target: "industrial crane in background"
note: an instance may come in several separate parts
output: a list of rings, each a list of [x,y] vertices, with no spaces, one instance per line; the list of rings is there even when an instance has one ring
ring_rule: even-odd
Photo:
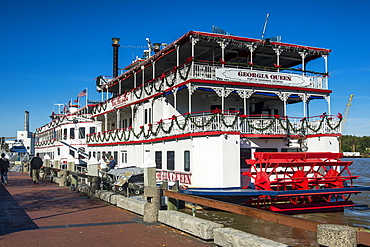
[[[344,132],[347,121],[349,114],[352,103],[352,101],[354,94],[351,94],[349,98],[343,113],[342,123],[341,130],[341,134],[345,133]]]
[[[352,99],[353,101],[354,94],[351,94],[349,98],[343,113],[342,123],[341,128],[341,134],[343,135],[346,125],[350,110],[352,103]],[[351,146],[352,152],[355,152],[355,147],[354,136],[352,136],[352,144]],[[340,149],[342,153],[342,138],[340,141]]]

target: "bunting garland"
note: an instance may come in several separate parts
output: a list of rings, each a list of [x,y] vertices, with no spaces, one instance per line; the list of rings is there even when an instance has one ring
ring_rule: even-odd
[[[144,126],[140,126],[140,130],[136,133],[132,127],[128,128],[98,133],[87,135],[87,143],[95,142],[122,141],[129,141],[132,134],[135,139],[140,139],[142,136],[145,140],[154,137],[158,137],[161,131],[165,134],[174,134],[173,129],[175,126],[179,129],[183,131],[191,124],[198,128],[203,128],[211,125],[215,118],[220,118],[220,123],[227,128],[240,126],[245,122],[250,129],[258,131],[265,131],[274,125],[272,124],[278,123],[280,127],[288,133],[298,133],[308,129],[316,133],[319,132],[325,121],[330,130],[336,130],[340,125],[343,119],[338,115],[339,122],[333,126],[330,122],[331,118],[326,115],[323,115],[317,127],[312,127],[310,123],[306,118],[302,118],[299,124],[299,128],[294,126],[289,119],[285,119],[285,125],[283,120],[278,116],[272,119],[260,119],[262,127],[258,127],[253,125],[251,120],[245,115],[235,115],[233,121],[229,124],[225,120],[226,116],[218,111],[214,111],[212,115],[208,117],[205,122],[203,118],[193,119],[189,113],[180,122],[178,117],[174,115],[169,119],[170,123],[166,127],[162,119],[157,123],[156,127],[152,124],[148,124],[147,130],[145,130]],[[238,124],[238,119],[240,120]]]

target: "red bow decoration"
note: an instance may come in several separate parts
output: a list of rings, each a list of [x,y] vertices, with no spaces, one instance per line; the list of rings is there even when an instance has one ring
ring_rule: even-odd
[[[211,111],[213,115],[214,114],[220,114],[222,111],[220,109],[216,108],[216,109]]]
[[[220,58],[219,61],[220,59],[221,64],[226,64],[226,62]]]
[[[276,65],[278,64],[274,63],[274,67],[279,68],[282,66],[280,65]]]
[[[191,62],[193,59],[193,57],[189,57],[185,60],[188,62]]]

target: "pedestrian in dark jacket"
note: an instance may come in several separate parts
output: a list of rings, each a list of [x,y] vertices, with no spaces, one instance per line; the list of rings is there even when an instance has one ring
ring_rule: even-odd
[[[39,182],[40,170],[43,165],[43,161],[42,160],[39,156],[39,154],[38,152],[34,158],[33,157],[30,163],[31,163],[31,165],[33,181],[34,184],[38,184]]]
[[[4,153],[1,154],[0,163],[0,170],[1,182],[3,185],[7,185],[8,181],[8,175],[7,177],[8,170],[9,166],[10,168],[10,163],[8,159],[6,158]]]
[[[111,156],[110,159],[109,166],[109,170],[110,170],[114,169],[117,163],[115,159]]]

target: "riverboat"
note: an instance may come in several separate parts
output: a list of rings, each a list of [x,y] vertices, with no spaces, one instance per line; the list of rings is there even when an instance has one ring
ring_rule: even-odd
[[[86,105],[80,107],[79,104],[73,104],[71,99],[68,104],[64,104],[63,110],[56,113],[53,111],[50,117],[52,121],[36,129],[35,136],[35,153],[39,153],[39,156],[51,163],[46,166],[58,169],[67,169],[68,164],[72,164],[80,167],[81,169],[86,170],[88,159],[88,155],[86,152],[87,145],[86,140],[86,134],[93,133],[101,131],[101,123],[91,118],[92,114],[91,113],[95,103],[86,103]],[[76,170],[75,167],[68,167],[72,170]]]
[[[190,31],[169,45],[158,43],[152,44],[149,39],[145,56],[126,67],[123,74],[117,75],[117,59],[119,39],[113,39],[114,59],[113,80],[100,75],[95,82],[99,91],[107,95],[106,100],[95,106],[92,112],[92,118],[102,123],[101,130],[87,135],[87,153],[99,161],[104,153],[115,157],[119,167],[131,166],[142,167],[155,166],[157,182],[179,183],[183,193],[214,197],[233,197],[244,198],[245,203],[259,208],[282,212],[304,210],[338,209],[355,204],[348,199],[351,194],[359,193],[361,189],[353,186],[352,181],[358,177],[351,174],[349,168],[352,162],[340,160],[342,156],[339,149],[339,143],[342,115],[331,115],[328,63],[329,49],[279,42],[268,39],[256,39],[222,34]],[[310,116],[310,101],[326,101],[322,115]],[[298,116],[288,116],[288,107],[299,104],[302,113]],[[311,70],[309,66],[314,61],[316,65],[321,63],[322,71]]]

